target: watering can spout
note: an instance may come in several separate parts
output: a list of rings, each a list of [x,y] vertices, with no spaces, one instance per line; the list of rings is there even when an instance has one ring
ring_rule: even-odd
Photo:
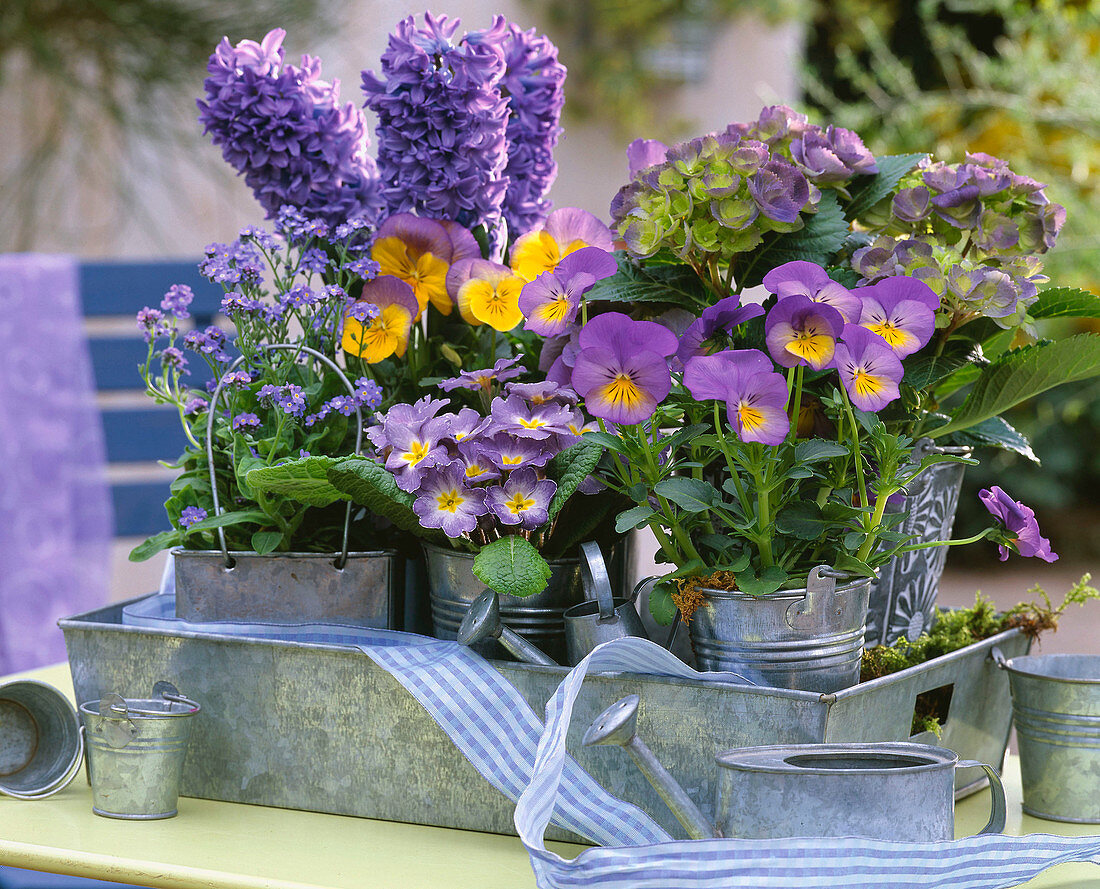
[[[559,666],[556,662],[543,653],[540,649],[508,627],[501,620],[498,594],[492,590],[486,590],[472,603],[459,628],[456,640],[461,644],[469,646],[479,641],[491,638],[497,639],[501,645],[521,661],[546,666]]]
[[[636,731],[637,713],[640,702],[639,695],[633,694],[621,699],[603,712],[593,722],[582,739],[582,746],[610,745],[623,747],[632,758],[646,779],[651,784],[692,839],[710,838],[720,835],[683,789],[638,736]]]

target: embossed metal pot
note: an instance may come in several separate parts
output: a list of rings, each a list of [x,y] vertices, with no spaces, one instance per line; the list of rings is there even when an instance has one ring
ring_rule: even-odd
[[[566,663],[567,652],[564,616],[565,609],[584,601],[580,558],[568,558],[550,561],[551,577],[545,590],[531,597],[523,598],[499,594],[499,611],[504,624],[533,643],[544,653],[558,663]],[[434,634],[437,638],[454,640],[468,608],[487,588],[474,574],[472,568],[474,555],[437,546],[424,542]],[[496,640],[476,642],[472,647],[486,657],[500,659],[508,656]],[[621,577],[621,558],[616,550],[612,550],[610,575],[614,578]]]
[[[858,682],[864,642],[864,625],[871,579],[863,578],[837,585],[837,579],[847,576],[820,566],[811,570],[806,588],[757,597],[740,592],[700,588],[707,601],[694,612],[688,624],[698,669],[705,671],[728,671],[741,673],[772,687],[829,693],[853,686]]]
[[[888,644],[903,636],[912,640],[932,627],[938,589],[947,556],[948,547],[934,547],[906,553],[893,558],[879,569],[879,577],[871,586],[866,635],[868,646]],[[913,543],[950,539],[966,465],[957,463],[937,463],[922,472],[909,487],[904,503],[887,507],[887,513],[907,512],[906,518],[893,530],[916,537]],[[920,439],[913,452],[914,462],[931,453],[943,453],[969,457],[973,449],[960,447],[937,447],[928,439]]]

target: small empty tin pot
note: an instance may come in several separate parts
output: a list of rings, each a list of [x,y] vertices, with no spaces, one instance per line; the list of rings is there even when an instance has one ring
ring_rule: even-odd
[[[40,799],[57,792],[69,784],[79,769],[83,756],[83,742],[79,720],[75,708],[59,690],[45,683],[32,680],[19,680],[0,684],[0,793],[20,799]]]
[[[182,770],[192,726],[192,717],[200,711],[199,705],[183,696],[169,683],[157,682],[150,699],[124,699],[116,694],[107,695],[102,700],[81,704],[80,711],[86,728],[89,778],[92,788],[94,813],[105,817],[133,820],[152,820],[176,816]]]

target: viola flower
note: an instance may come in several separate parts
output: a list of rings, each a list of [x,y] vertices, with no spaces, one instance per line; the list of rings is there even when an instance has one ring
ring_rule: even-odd
[[[582,329],[578,340],[579,350],[571,375],[572,387],[584,398],[587,411],[594,416],[617,424],[634,425],[648,419],[672,388],[667,358],[676,352],[678,340],[666,327],[653,322],[635,321],[620,313],[613,312],[597,316]]]
[[[681,362],[685,362],[693,356],[706,354],[707,350],[705,344],[719,333],[731,334],[734,329],[746,321],[764,314],[764,308],[758,304],[740,305],[740,297],[735,295],[721,299],[713,305],[704,310],[699,318],[691,322],[681,336],[676,355]]]
[[[783,367],[792,367],[803,363],[815,370],[820,370],[827,366],[833,357],[837,339],[844,326],[844,320],[839,311],[831,306],[815,302],[807,296],[794,295],[778,301],[768,314],[765,323],[765,339],[769,352],[774,360]]]
[[[843,330],[843,341],[837,344],[832,364],[838,371],[841,381],[853,404],[863,411],[877,412],[899,396],[899,384],[904,373],[900,359],[882,337],[858,325],[846,324]]]
[[[504,431],[522,438],[543,440],[555,435],[569,434],[568,424],[573,415],[572,411],[565,406],[553,404],[533,405],[518,396],[510,396],[506,398],[494,398],[491,407],[491,417],[497,430]]]
[[[447,276],[453,253],[452,242],[445,227],[438,221],[420,218],[407,213],[398,213],[388,218],[379,229],[371,251],[371,258],[379,264],[379,274],[393,276],[407,283],[412,289],[418,304],[417,317],[432,303],[443,315],[451,314],[452,304],[447,288]]]
[[[453,281],[462,280],[455,295],[460,314],[467,323],[476,326],[484,323],[501,332],[510,331],[524,319],[519,307],[520,293],[525,283],[506,266],[479,259],[464,260],[457,271],[452,266],[452,274],[448,274],[448,286]]]
[[[824,303],[838,310],[846,323],[858,323],[861,310],[860,298],[831,278],[822,266],[806,261],[791,261],[773,269],[764,276],[762,283],[768,291],[778,296],[780,300],[797,295],[803,295],[816,302]]]
[[[530,231],[518,238],[511,250],[511,265],[516,274],[525,281],[532,281],[544,272],[554,271],[566,256],[585,247],[593,246],[609,253],[613,248],[613,236],[607,226],[591,213],[577,208],[560,208],[550,213],[543,228]]]
[[[471,371],[460,371],[459,376],[439,382],[439,388],[445,391],[451,391],[457,388],[489,392],[494,381],[501,382],[520,376],[524,373],[524,368],[515,366],[521,361],[518,357],[503,359],[498,359],[493,368],[475,370]]]
[[[417,491],[423,481],[424,473],[433,467],[446,463],[449,458],[443,440],[447,421],[441,417],[435,417],[420,424],[402,424],[392,422],[388,416],[384,426],[385,440],[389,450],[384,467],[391,472],[398,487],[405,491]]]
[[[428,471],[419,486],[413,508],[424,528],[440,528],[449,538],[457,538],[474,530],[477,526],[479,517],[486,514],[484,490],[466,486],[464,467],[460,461],[451,461],[445,465]]]
[[[922,348],[930,339],[935,329],[935,312],[941,300],[928,285],[914,278],[895,276],[858,290],[863,305],[858,324],[883,338],[899,358],[904,358]]]
[[[489,511],[504,525],[520,525],[523,530],[532,530],[546,523],[548,516],[548,507],[558,485],[550,479],[540,479],[533,468],[521,468],[512,472],[501,486],[493,486],[487,490],[485,501]]]
[[[350,310],[345,314],[341,344],[343,350],[361,358],[369,364],[377,363],[395,354],[398,358],[404,356],[413,320],[418,311],[417,300],[411,287],[405,282],[393,276],[384,275],[367,282],[364,286],[360,301],[375,305],[379,311],[366,325],[360,318],[361,314]]]
[[[583,247],[563,258],[554,271],[546,271],[522,287],[517,306],[526,320],[525,328],[543,336],[556,336],[562,334],[575,320],[584,294],[597,282],[615,274],[619,270],[614,257],[597,247]]]
[[[1033,510],[1020,502],[1014,500],[997,485],[979,492],[979,498],[990,513],[1003,524],[1010,544],[1019,555],[1026,557],[1038,557],[1049,563],[1057,560],[1059,556],[1052,551],[1049,540],[1041,536]],[[999,545],[1000,561],[1007,561],[1010,551],[1007,546]]]
[[[741,441],[777,445],[786,438],[791,424],[786,407],[789,394],[784,376],[775,372],[769,358],[758,350],[727,350],[713,355],[692,357],[685,363],[684,384],[696,400],[714,399],[726,402],[728,421]]]
[[[538,441],[527,438],[522,438],[506,433],[501,433],[479,443],[483,454],[496,468],[504,470],[513,470],[525,467],[544,467],[558,451],[556,446],[552,440]]]

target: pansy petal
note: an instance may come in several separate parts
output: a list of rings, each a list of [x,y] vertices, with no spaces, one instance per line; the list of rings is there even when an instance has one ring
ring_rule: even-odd
[[[543,228],[563,248],[567,248],[578,241],[587,246],[593,246],[609,252],[613,249],[613,237],[609,228],[595,215],[582,209],[566,207],[557,209],[550,213]]]
[[[618,265],[613,255],[598,247],[584,247],[562,258],[555,271],[560,279],[567,280],[578,273],[586,273],[592,276],[594,282],[614,275],[618,270]]]
[[[394,237],[405,243],[414,257],[429,252],[449,263],[452,255],[452,240],[446,228],[438,221],[419,217],[409,213],[398,213],[391,216],[380,226],[376,235],[376,240]]]
[[[451,254],[449,260],[450,264],[467,259],[480,259],[482,254],[477,241],[470,231],[458,223],[450,220],[439,220],[441,224],[447,233],[451,247]]]
[[[924,282],[916,278],[901,276],[890,276],[865,287],[856,288],[853,292],[863,299],[872,298],[889,311],[902,300],[914,300],[924,304],[934,311],[940,307],[940,297]]]
[[[798,289],[790,289],[789,294],[800,293],[809,295],[817,291],[831,280],[824,268],[812,262],[795,260],[784,264],[773,269],[766,274],[761,283],[770,293],[779,294],[779,284],[793,283],[798,285]]]
[[[654,322],[636,321],[621,313],[611,312],[597,316],[589,321],[581,331],[579,339],[579,347],[605,346],[625,355],[640,350],[652,351],[663,356],[669,356],[676,352],[678,341],[675,335],[664,326]]]
[[[901,300],[889,312],[872,298],[864,301],[859,321],[859,325],[883,338],[898,356],[903,358],[919,350],[930,340],[935,328],[935,313],[923,303],[911,300]]]

